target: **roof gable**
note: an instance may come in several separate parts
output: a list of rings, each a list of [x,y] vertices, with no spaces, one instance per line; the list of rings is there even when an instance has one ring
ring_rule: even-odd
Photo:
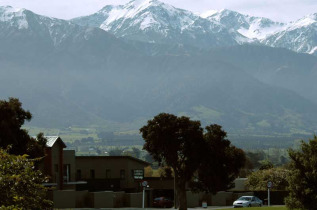
[[[45,136],[45,137],[47,140],[46,146],[49,147],[53,147],[54,144],[58,142],[60,142],[62,144],[63,148],[66,148],[66,144],[63,142],[59,136]]]

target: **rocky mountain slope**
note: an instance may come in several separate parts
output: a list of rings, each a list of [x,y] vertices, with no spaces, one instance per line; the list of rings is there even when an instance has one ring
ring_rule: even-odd
[[[288,24],[285,30],[282,30],[271,35],[260,41],[267,46],[284,48],[292,50],[296,52],[306,53],[313,54],[317,55],[317,13],[303,17],[302,19],[301,19],[292,23]]]
[[[219,23],[213,22],[203,18],[189,11],[176,8],[172,6],[156,0],[134,0],[124,5],[114,6],[110,5],[105,7],[96,13],[90,16],[73,19],[73,22],[81,25],[92,26],[96,26],[101,28],[108,32],[113,34],[118,37],[131,40],[144,41],[152,43],[179,44],[190,45],[200,47],[210,47],[235,45],[245,38],[238,33],[230,30],[229,30]]]
[[[249,42],[260,40],[273,33],[281,30],[285,27],[285,23],[275,22],[267,18],[249,16],[233,11],[224,9],[219,11],[215,11],[211,13],[206,13],[201,15],[211,21],[216,22],[225,26],[226,28],[235,30],[242,35],[250,39]]]
[[[260,46],[241,45],[222,47],[205,50],[183,46],[178,48],[156,43],[146,43],[119,38],[97,27],[80,26],[71,22],[38,15],[26,10],[19,10],[9,7],[0,7],[0,16],[0,98],[18,97],[34,115],[33,125],[51,127],[65,127],[73,125],[93,126],[110,126],[119,128],[137,129],[149,118],[161,112],[168,112],[176,114],[184,114],[203,121],[204,126],[208,123],[218,123],[224,126],[229,132],[267,134],[265,133],[313,132],[317,131],[317,107],[314,97],[317,92],[315,84],[317,62],[314,56],[296,53],[291,51]]]

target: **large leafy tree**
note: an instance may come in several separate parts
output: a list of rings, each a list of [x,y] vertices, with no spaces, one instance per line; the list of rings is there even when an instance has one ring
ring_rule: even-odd
[[[9,154],[4,150],[0,148],[0,205],[0,209],[40,209],[50,209],[52,205],[52,202],[46,199],[46,195],[47,189],[42,185],[46,180],[42,173],[34,168],[34,164],[36,160],[31,160],[27,158],[27,155],[17,156]]]
[[[286,205],[291,209],[301,209],[312,210],[316,209],[317,197],[317,138],[315,135],[313,139],[306,143],[302,141],[301,146],[299,150],[289,149],[290,165],[290,174],[288,178],[289,184],[289,195],[286,199]]]
[[[240,149],[230,144],[232,143],[227,139],[227,134],[220,125],[215,124],[206,127],[206,133],[204,134],[204,138],[206,145],[204,148],[201,148],[202,153],[200,154],[203,158],[197,172],[197,180],[191,183],[195,190],[198,190],[208,192],[215,193],[221,190],[226,190],[234,187],[233,181],[237,177],[239,173],[241,168],[245,165],[246,157],[244,152]]]
[[[239,167],[244,166],[245,157],[243,151],[231,146],[229,140],[225,139],[226,134],[219,125],[212,125],[206,127],[207,132],[204,134],[199,121],[193,121],[186,117],[178,117],[171,114],[163,113],[156,116],[140,129],[142,136],[145,141],[144,148],[152,155],[155,160],[172,168],[174,172],[179,206],[180,210],[187,210],[186,185],[191,182],[195,190],[201,190],[214,192],[215,190],[226,189],[230,187],[235,176],[239,171]]]
[[[202,129],[199,121],[192,121],[187,117],[179,117],[169,114],[163,113],[154,117],[154,119],[148,121],[147,125],[141,128],[140,130],[145,141],[144,147],[151,155],[157,161],[173,168],[175,176],[176,188],[178,197],[179,209],[187,209],[186,190],[186,183],[190,180],[200,164],[201,157],[200,148],[204,147],[204,143]]]
[[[23,124],[27,121],[31,120],[32,116],[30,112],[23,109],[21,103],[18,99],[10,97],[8,101],[0,100],[0,147],[4,149],[11,145],[10,153],[12,154],[19,155],[28,154],[31,158],[43,156],[44,154],[43,148],[46,142],[43,135],[39,135],[39,141],[37,141],[33,138],[29,136],[28,132],[24,129],[22,129]]]

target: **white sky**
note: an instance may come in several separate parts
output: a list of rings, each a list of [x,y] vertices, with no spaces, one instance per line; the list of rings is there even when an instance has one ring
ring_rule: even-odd
[[[296,20],[306,15],[313,13],[317,13],[317,0],[160,0],[176,7],[181,8],[200,13],[210,10],[230,9],[241,13],[250,15],[270,18],[274,20],[287,22]],[[64,19],[68,19],[80,16],[87,15],[94,13],[106,5],[113,4],[124,4],[130,0],[0,0],[0,6],[9,5],[15,7],[27,9],[39,14]]]

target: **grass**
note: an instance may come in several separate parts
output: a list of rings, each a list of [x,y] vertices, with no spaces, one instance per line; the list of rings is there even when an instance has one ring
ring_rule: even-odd
[[[280,206],[276,207],[256,207],[248,208],[246,209],[255,210],[286,210],[288,209],[284,206]],[[223,210],[225,210],[224,208]]]

